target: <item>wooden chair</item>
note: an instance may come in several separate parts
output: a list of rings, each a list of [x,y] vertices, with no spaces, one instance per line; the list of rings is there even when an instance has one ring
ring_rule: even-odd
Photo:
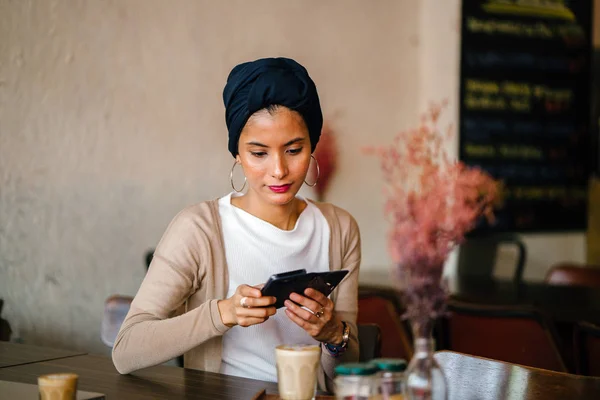
[[[381,333],[381,357],[392,358],[402,358],[407,360],[411,359],[413,354],[412,341],[408,324],[401,320],[401,316],[404,311],[397,293],[393,289],[369,286],[359,286],[358,315],[357,320],[358,324],[375,324],[379,326]]]
[[[514,282],[521,282],[523,276],[527,255],[526,247],[523,241],[519,235],[512,233],[502,233],[494,234],[490,233],[477,236],[468,237],[464,243],[460,245],[458,254],[457,273],[462,276],[481,276],[492,277],[493,275],[499,248],[506,245],[515,246],[518,252],[518,258],[515,267],[513,278]]]
[[[577,368],[577,374],[600,377],[600,326],[585,322],[581,322],[576,325],[574,335],[574,349]]]
[[[372,360],[372,359],[381,357],[381,330],[379,326],[375,324],[358,324],[358,335],[360,352],[359,357],[359,362],[366,362]]]
[[[444,347],[449,350],[527,366],[562,372],[568,371],[558,349],[559,340],[552,326],[544,315],[532,308],[519,306],[490,306],[460,302],[455,300],[450,300],[448,304],[449,316],[443,319],[445,340]]]
[[[120,295],[113,295],[105,300],[105,304],[101,330],[101,337],[103,342],[108,346],[112,347],[113,345],[119,330],[129,310],[133,297]],[[154,249],[150,249],[144,254],[145,266],[146,270],[148,269],[153,258]]]
[[[130,308],[133,298],[129,296],[113,295],[108,298],[105,302],[104,312],[101,327],[101,339],[104,344],[110,347],[113,347],[120,328]],[[184,358],[182,354],[181,356],[176,357],[175,362],[178,367],[183,367],[184,363]]]
[[[10,341],[11,336],[12,334],[12,330],[8,321],[2,318],[1,315],[4,302],[4,300],[0,298],[0,341],[6,341],[6,342]]]
[[[564,285],[583,286],[595,288],[600,288],[600,268],[573,263],[560,263],[550,268],[546,275],[545,280],[546,283],[556,285]]]
[[[108,298],[105,301],[103,317],[101,325],[101,339],[106,346],[113,347],[116,337],[121,326],[129,310],[133,297],[120,295],[113,295]],[[150,249],[144,254],[145,266],[146,272],[153,258],[154,249]]]
[[[154,249],[149,249],[145,254],[144,256],[146,268],[146,270],[148,269],[153,259],[154,255]]]
[[[568,262],[562,262],[552,266],[546,274],[544,282],[549,285],[600,288],[600,268],[597,266],[587,266],[583,264]],[[572,323],[557,323],[556,328],[559,334],[563,339],[563,347],[561,350],[564,359],[568,366],[574,373],[578,373],[580,366],[576,358],[577,356],[574,344],[577,339],[575,336],[577,329]]]
[[[113,346],[120,328],[130,308],[133,298],[129,296],[114,295],[105,300],[104,312],[101,327],[101,338],[104,344],[112,348]]]

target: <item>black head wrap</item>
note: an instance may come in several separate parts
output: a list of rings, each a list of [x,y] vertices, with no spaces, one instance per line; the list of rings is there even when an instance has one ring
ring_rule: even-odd
[[[311,153],[315,148],[319,139],[323,123],[323,119],[316,87],[305,68],[294,60],[286,58],[266,58],[240,64],[234,67],[230,73],[223,94],[223,98],[226,111],[226,123],[229,134],[228,149],[234,157],[238,154],[238,143],[240,134],[248,119],[255,112],[272,105],[281,105],[298,112],[303,118],[308,129],[311,142]]]

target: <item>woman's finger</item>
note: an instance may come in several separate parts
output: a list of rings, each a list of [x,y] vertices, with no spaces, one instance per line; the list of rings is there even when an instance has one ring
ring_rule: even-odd
[[[265,318],[276,314],[276,310],[275,307],[257,307],[253,308],[236,308],[236,314],[238,317],[238,319],[242,317]]]
[[[245,308],[260,307],[266,307],[272,305],[276,302],[276,298],[271,296],[267,296],[258,298],[244,296],[240,300],[240,305]]]
[[[260,289],[246,285],[240,285],[237,289],[238,294],[239,294],[244,297],[260,298],[262,295]]]
[[[316,317],[313,312],[307,310],[295,304],[289,300],[285,300],[284,304],[288,309],[293,311],[294,314],[306,321],[312,324],[316,324],[319,322],[319,318]]]
[[[238,325],[244,327],[248,327],[254,325],[260,324],[268,320],[268,317],[264,318],[244,317],[242,317],[238,319]]]
[[[304,295],[309,298],[315,301],[324,307],[328,306],[331,301],[330,299],[320,292],[314,289],[310,288],[309,288],[304,291]]]
[[[310,298],[306,297],[303,296],[296,293],[292,293],[290,296],[290,300],[305,307],[309,309],[314,313],[318,312],[322,307],[323,309],[323,305],[316,301]]]
[[[299,316],[293,311],[290,309],[286,309],[285,311],[287,316],[297,325],[305,330],[307,330],[311,325],[309,322]]]

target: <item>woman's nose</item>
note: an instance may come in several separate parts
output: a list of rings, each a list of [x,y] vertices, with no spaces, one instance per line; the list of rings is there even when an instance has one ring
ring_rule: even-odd
[[[272,176],[277,179],[282,179],[288,174],[288,170],[287,163],[284,157],[280,156],[276,156],[274,159],[274,163],[273,167]]]

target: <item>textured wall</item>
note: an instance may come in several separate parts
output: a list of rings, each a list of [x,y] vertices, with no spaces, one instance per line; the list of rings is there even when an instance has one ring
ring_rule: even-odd
[[[221,92],[229,69],[239,61],[270,55],[292,56],[305,64],[318,84],[326,117],[340,112],[333,124],[341,136],[341,171],[334,181],[329,199],[355,213],[364,234],[365,265],[386,265],[382,226],[379,171],[374,159],[359,165],[360,148],[378,135],[383,141],[416,119],[417,69],[417,3],[400,1],[274,1],[51,0],[0,0],[0,297],[6,299],[4,315],[25,342],[107,352],[98,337],[104,298],[114,293],[134,294],[144,274],[143,252],[156,243],[172,216],[187,204],[228,193],[232,158],[227,152]]]

